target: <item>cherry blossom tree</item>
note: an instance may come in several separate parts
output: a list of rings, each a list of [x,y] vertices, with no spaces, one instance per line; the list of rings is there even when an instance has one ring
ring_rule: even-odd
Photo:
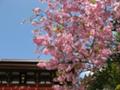
[[[54,82],[59,82],[59,85],[55,86],[54,85],[55,90],[85,90],[85,85],[80,84],[80,78],[79,76],[82,71],[88,70],[93,72],[97,70],[101,69],[101,67],[105,66],[107,59],[112,53],[119,52],[120,48],[120,44],[116,39],[115,34],[120,32],[120,1],[118,0],[41,0],[39,1],[47,4],[47,8],[46,10],[42,10],[42,9],[38,7],[33,9],[34,14],[30,19],[31,24],[37,28],[33,31],[34,38],[33,36],[33,41],[36,45],[36,53],[43,54],[47,55],[50,54],[52,58],[47,62],[41,61],[37,64],[38,67],[48,69],[48,70],[57,69],[57,76],[54,80]]]

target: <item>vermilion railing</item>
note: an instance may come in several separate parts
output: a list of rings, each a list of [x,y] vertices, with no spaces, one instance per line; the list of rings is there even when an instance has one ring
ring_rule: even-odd
[[[0,90],[55,90],[50,86],[44,86],[30,85],[0,85]]]

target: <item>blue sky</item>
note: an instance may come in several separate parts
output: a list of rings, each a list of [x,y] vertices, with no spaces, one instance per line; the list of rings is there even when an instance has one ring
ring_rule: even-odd
[[[32,41],[32,29],[36,28],[34,27],[33,27],[29,24],[20,24],[20,22],[24,19],[30,17],[28,16],[32,16],[32,10],[34,7],[38,7],[45,8],[45,6],[44,6],[39,3],[38,4],[38,0],[0,0],[0,58],[8,58],[13,59],[11,58],[24,59],[33,59],[37,57],[38,56],[34,53],[35,47],[35,46]],[[44,59],[44,56],[43,57]]]

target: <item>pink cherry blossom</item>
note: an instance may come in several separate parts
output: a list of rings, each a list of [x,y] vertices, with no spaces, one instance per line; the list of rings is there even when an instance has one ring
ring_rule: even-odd
[[[111,50],[107,49],[103,49],[102,51],[101,49],[101,54],[103,57],[107,57],[112,54]]]
[[[97,66],[101,66],[99,65],[103,64],[101,60],[94,60],[93,63]]]
[[[44,39],[44,37],[40,36],[36,36],[38,37],[33,38],[33,42],[37,45],[38,45],[38,46],[42,44],[42,42]]]
[[[43,11],[38,7],[33,9],[33,12],[37,20],[32,19],[31,24],[37,28],[39,28],[33,31],[34,36],[33,41],[36,44],[37,48],[37,52],[51,55],[52,59],[51,58],[49,62],[39,62],[37,65],[38,67],[47,69],[49,70],[56,69],[58,74],[56,78],[57,78],[60,83],[65,84],[68,82],[66,81],[72,81],[72,86],[74,86],[79,83],[78,82],[78,76],[79,78],[78,72],[83,70],[83,69],[87,70],[87,69],[91,70],[95,67],[97,71],[105,65],[108,58],[112,53],[120,51],[120,42],[117,41],[115,35],[114,37],[112,29],[114,28],[116,29],[116,33],[120,32],[120,29],[119,24],[115,25],[110,21],[118,20],[117,21],[118,24],[120,22],[119,17],[120,19],[120,3],[116,0],[41,0],[39,1],[44,2],[49,6]],[[61,88],[61,87],[57,85],[58,86],[54,86],[55,90],[63,90],[66,88]],[[86,90],[82,84],[78,90]],[[93,65],[94,66],[90,68],[85,64],[88,63]],[[43,17],[40,17],[41,13],[41,12],[45,14]],[[114,46],[112,46],[113,42],[118,43]],[[67,87],[65,87],[69,90],[71,89]],[[74,90],[74,87],[72,87],[72,90]]]
[[[57,85],[53,85],[53,87],[51,87],[55,90],[64,90],[62,86]]]
[[[46,68],[47,64],[46,62],[42,61],[41,61],[36,65],[40,68]]]
[[[36,15],[39,15],[40,11],[41,11],[39,7],[37,7],[33,9],[33,13]]]
[[[72,81],[72,77],[74,76],[73,73],[70,73],[66,75],[66,80],[68,81]]]
[[[48,48],[45,48],[43,51],[44,54],[49,54],[49,52],[50,52]]]
[[[39,23],[35,21],[33,21],[30,23],[34,26],[37,26]]]

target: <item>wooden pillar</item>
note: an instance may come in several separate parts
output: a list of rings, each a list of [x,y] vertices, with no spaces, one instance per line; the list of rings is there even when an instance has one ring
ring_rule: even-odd
[[[20,72],[20,77],[19,75],[20,79],[19,80],[19,84],[26,84],[26,72]]]

